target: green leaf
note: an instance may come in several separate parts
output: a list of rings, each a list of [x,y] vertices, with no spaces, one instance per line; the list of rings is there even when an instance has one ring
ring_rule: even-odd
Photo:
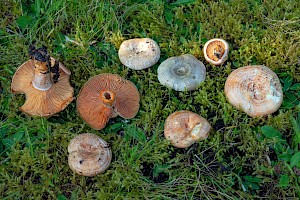
[[[284,188],[288,186],[289,186],[289,184],[290,180],[288,175],[286,174],[285,174],[281,176],[279,181],[278,186]]]
[[[132,124],[130,125],[128,125],[125,129],[125,137],[128,141],[131,138],[136,140],[140,142],[145,142],[146,140],[146,136],[143,131],[143,130],[137,127],[136,125]]]
[[[288,90],[291,85],[292,85],[293,79],[291,76],[289,76],[285,78],[283,85],[284,85],[283,90],[284,92]]]
[[[57,196],[57,200],[68,200],[66,196],[65,198],[65,196],[61,194]]]
[[[193,3],[195,3],[195,0],[179,0],[175,2],[170,4],[170,5],[174,6],[177,5],[175,6],[180,5],[185,5]]]
[[[290,87],[290,90],[300,90],[300,83],[297,83],[295,84]]]
[[[282,138],[282,136],[281,132],[280,132],[272,127],[270,126],[266,126],[268,125],[261,127],[262,132],[265,137],[269,139],[278,138]]]
[[[290,162],[292,155],[289,153],[285,152],[281,154],[278,156],[279,159],[285,161],[286,162]]]
[[[19,17],[16,21],[17,25],[21,28],[20,29],[24,30],[25,28],[33,23],[34,19],[33,17],[28,15],[26,15]]]
[[[285,95],[287,98],[293,102],[297,100],[297,97],[293,94],[290,92],[286,92]]]
[[[166,18],[167,23],[171,24],[172,23],[174,14],[173,13],[171,10],[166,10],[164,14],[165,16],[165,20]]]
[[[4,138],[3,140],[2,138],[2,143],[5,147],[6,145],[6,148],[10,148],[14,145],[14,141],[13,140],[8,138]]]
[[[291,164],[290,162],[291,167],[293,167],[299,164],[300,160],[300,152],[298,152],[294,154],[291,159]]]
[[[20,141],[22,138],[24,134],[24,132],[22,131],[15,133],[14,136],[13,136],[15,141]]]
[[[255,183],[261,183],[262,181],[263,180],[255,176],[244,176],[245,181]]]

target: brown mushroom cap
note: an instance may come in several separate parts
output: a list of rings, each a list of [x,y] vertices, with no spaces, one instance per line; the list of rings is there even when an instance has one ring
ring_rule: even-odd
[[[157,43],[153,40],[149,38],[137,38],[133,39],[127,40],[122,43],[118,52],[119,58],[120,60],[126,67],[137,70],[141,70],[152,66],[157,63],[160,57],[160,49]]]
[[[227,42],[225,40],[218,38],[208,40],[204,46],[203,51],[205,58],[207,61],[214,65],[220,65],[224,63],[227,59],[229,50],[229,46]]]
[[[11,91],[16,94],[23,93],[26,95],[26,100],[24,104],[20,109],[22,111],[30,115],[41,116],[50,116],[63,110],[73,99],[73,89],[69,82],[69,78],[71,73],[62,63],[59,63],[59,73],[60,75],[57,82],[52,85],[50,89],[44,91],[36,89],[33,85],[32,82],[34,78],[34,74],[35,66],[33,60],[29,60],[24,63],[18,68],[13,77],[11,87]],[[51,65],[54,66],[55,59],[51,57]]]
[[[131,82],[123,78],[116,74],[105,73],[93,77],[84,84],[79,93],[77,101],[77,109],[79,113],[83,120],[93,128],[97,130],[104,128],[106,124],[111,117],[115,117],[119,115],[124,118],[129,119],[135,117],[139,109],[139,102],[140,98],[139,93],[135,85]]]
[[[76,173],[85,176],[94,176],[98,174],[103,173],[109,166],[111,162],[112,157],[112,153],[106,141],[96,135],[89,133],[85,133],[77,136],[71,140],[68,149],[69,154],[68,158],[68,162],[71,169]]]
[[[166,119],[164,127],[164,134],[165,138],[171,142],[175,147],[182,148],[186,148],[198,141],[203,140],[207,138],[211,127],[210,123],[204,118],[195,113],[194,113],[190,111],[183,110],[181,111],[177,111],[173,113]]]
[[[237,108],[242,110],[252,117],[256,117],[263,116],[270,114],[278,110],[281,105],[283,98],[283,94],[280,82],[276,74],[272,70],[267,67],[259,65],[252,66],[247,66],[239,68],[233,71],[228,77],[225,84],[225,94],[228,100],[231,104]]]

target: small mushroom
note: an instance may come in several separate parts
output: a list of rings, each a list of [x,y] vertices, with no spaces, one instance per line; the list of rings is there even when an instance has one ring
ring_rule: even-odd
[[[193,55],[186,54],[176,57],[171,57],[162,62],[158,68],[158,78],[159,82],[163,85],[171,88],[177,91],[186,91],[184,90],[190,91],[196,89],[199,85],[199,84],[205,80],[206,73],[206,69],[204,65],[201,61],[197,60]]]
[[[112,153],[106,141],[96,135],[89,133],[85,133],[77,136],[71,140],[68,146],[68,152],[69,154],[68,159],[68,163],[71,170],[80,175],[87,176],[94,176],[98,174],[103,173],[109,166],[111,162],[112,157]]]
[[[118,115],[126,119],[134,118],[139,109],[139,102],[140,98],[139,93],[135,85],[131,82],[123,78],[116,74],[105,73],[105,74],[96,75],[86,82],[81,89],[77,101],[77,109],[79,113],[83,120],[93,128],[97,130],[103,129],[110,118],[116,117]]]
[[[221,65],[226,61],[228,57],[229,47],[228,43],[224,40],[223,39],[215,38],[216,39],[212,39],[206,42],[204,46],[203,51],[205,58],[208,62],[214,65]]]
[[[164,134],[165,138],[171,142],[175,147],[182,148],[186,148],[199,141],[207,138],[211,127],[210,123],[204,118],[195,113],[194,113],[190,111],[183,110],[181,111],[177,111],[168,116],[165,122],[164,129]]]
[[[122,64],[123,64],[127,67],[136,70],[141,70],[152,66],[157,63],[160,57],[160,49],[157,43],[153,40],[149,38],[134,38],[136,39],[132,39],[124,41],[121,45],[118,52],[119,58]]]
[[[71,73],[63,64],[50,57],[45,46],[44,46],[36,50],[34,46],[31,46],[29,52],[31,59],[21,65],[17,70],[14,75],[12,79],[11,88],[12,93],[24,93],[26,96],[26,100],[24,104],[20,109],[22,111],[30,115],[41,116],[50,116],[63,110],[73,99],[73,89],[69,82],[69,78]]]
[[[253,66],[247,66],[239,68],[233,71],[228,77],[225,84],[225,94],[229,102],[235,107],[242,110],[252,117],[258,117],[267,115],[272,113],[278,110],[281,105],[283,98],[283,94],[280,82],[276,74],[272,70],[265,66],[259,65],[255,65]]]

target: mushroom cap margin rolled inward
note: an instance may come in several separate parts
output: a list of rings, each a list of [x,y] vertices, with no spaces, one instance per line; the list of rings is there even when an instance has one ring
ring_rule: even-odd
[[[190,91],[196,89],[200,83],[204,81],[206,77],[206,69],[203,63],[197,59],[197,58],[190,54],[185,54],[180,56],[175,57],[171,57],[167,59],[160,64],[158,68],[158,78],[159,82],[163,85],[171,88],[177,91],[186,91],[184,90]]]
[[[68,161],[69,167],[76,173],[80,175],[87,176],[94,176],[98,174],[103,173],[109,166],[111,162],[112,157],[112,153],[106,141],[94,134],[88,133],[84,133],[79,135],[78,135],[71,140],[68,146],[68,154],[69,152]]]
[[[66,107],[73,99],[73,95],[74,91],[72,86],[70,84],[69,79],[71,72],[63,64],[59,62],[58,69],[59,76],[56,83],[50,83],[50,87],[45,90],[39,89],[33,85],[35,74],[35,64],[33,59],[31,59],[22,64],[16,71],[12,79],[11,88],[12,93],[19,94],[26,94],[26,100],[24,104],[20,108],[20,110],[30,115],[39,116],[50,116],[59,112],[66,108]],[[52,67],[55,63],[55,59],[51,57],[50,60]],[[45,80],[39,80],[42,82]]]
[[[180,110],[182,111],[177,111],[168,116],[165,122],[164,129],[164,134],[165,138],[171,142],[173,146],[180,148],[186,148],[199,141],[207,138],[210,131],[211,127],[210,123],[204,118],[197,114],[190,111],[184,110]]]
[[[229,51],[229,47],[228,43],[224,40],[219,38],[215,38],[206,42],[203,49],[204,56],[206,60],[210,63],[214,65],[221,65],[227,60]]]
[[[110,118],[115,117],[119,115],[123,118],[128,119],[135,117],[139,109],[139,104],[140,96],[138,91],[135,85],[131,81],[127,80],[116,74],[104,73],[95,76],[88,80],[82,87],[79,93],[77,100],[77,109],[79,113],[83,120],[93,128],[97,130],[103,129],[106,125]]]
[[[278,110],[282,103],[283,99],[283,93],[281,85],[279,80],[276,74],[269,68],[265,66],[259,65],[254,65],[252,66],[247,66],[239,68],[233,71],[228,77],[225,83],[225,94],[227,99],[232,105],[238,109],[243,110],[247,114],[252,117],[259,117],[271,114]]]
[[[140,70],[145,69],[152,66],[157,63],[160,57],[160,49],[157,43],[153,40],[149,38],[136,38],[134,39],[130,39],[123,42],[120,47],[118,53],[119,58],[122,64],[123,64],[127,67],[136,70]]]

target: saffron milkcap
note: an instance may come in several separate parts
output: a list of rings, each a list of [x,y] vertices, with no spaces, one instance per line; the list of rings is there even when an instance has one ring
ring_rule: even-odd
[[[190,146],[196,142],[203,140],[207,138],[211,129],[211,125],[206,119],[195,113],[185,110],[177,111],[168,116],[165,122],[164,129],[164,134],[165,138],[171,142],[173,146],[180,148],[186,148]]]
[[[135,117],[139,109],[139,104],[140,96],[138,91],[135,85],[131,82],[123,78],[116,74],[104,73],[95,76],[88,80],[82,87],[79,93],[77,100],[77,109],[79,113],[83,120],[93,128],[97,130],[103,129],[106,125],[110,118],[115,117],[119,115],[123,118],[128,119]]]
[[[235,107],[243,111],[247,114],[252,117],[259,117],[271,114],[278,110],[282,103],[283,99],[283,93],[281,85],[279,80],[276,74],[269,68],[265,66],[259,65],[255,65],[251,66],[247,66],[239,68],[233,71],[228,77],[225,83],[225,94],[228,101]]]
[[[229,47],[228,43],[224,40],[219,38],[214,38],[216,39],[212,39],[206,42],[203,49],[204,56],[206,60],[210,63],[214,65],[221,65],[227,60],[229,51]]]

